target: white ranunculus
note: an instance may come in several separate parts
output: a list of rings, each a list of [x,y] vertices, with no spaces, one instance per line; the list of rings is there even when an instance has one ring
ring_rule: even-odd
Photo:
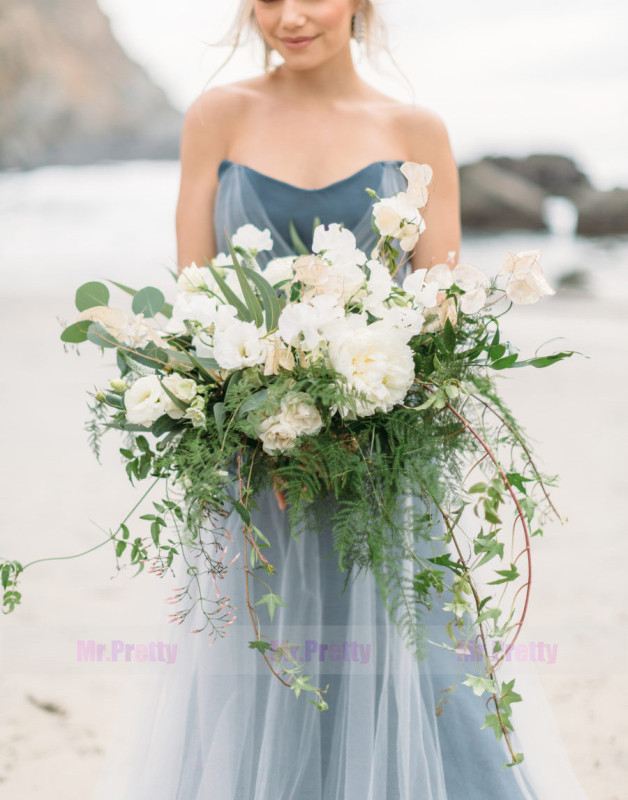
[[[176,397],[186,404],[190,404],[197,394],[197,384],[193,379],[185,378],[178,373],[173,372],[162,379],[161,383]],[[179,419],[184,415],[184,411],[178,407],[165,391],[164,403],[166,412],[171,418]]]
[[[384,321],[378,321],[368,326],[353,330],[348,330],[332,339],[329,350],[331,364],[334,370],[345,376],[350,387],[357,391],[366,392],[367,402],[358,401],[358,416],[368,416],[378,410],[390,411],[394,405],[402,402],[414,379],[414,365],[412,351],[404,340],[405,336],[397,329]]]
[[[420,208],[426,205],[428,197],[427,185],[431,182],[433,175],[432,168],[427,164],[418,164],[414,162],[405,162],[400,168],[402,173],[406,178],[408,182],[408,187],[406,193],[413,204],[416,208]]]
[[[413,297],[415,304],[423,308],[432,308],[436,303],[438,290],[438,286],[435,282],[427,283],[428,270],[424,269],[419,269],[411,272],[404,280],[402,286],[404,290]]]
[[[294,256],[286,256],[273,259],[269,261],[262,273],[263,277],[273,286],[284,280],[292,280],[294,276],[293,264],[295,260]]]
[[[262,251],[271,250],[273,246],[272,236],[269,229],[261,230],[251,224],[245,224],[238,229],[232,238],[232,243],[234,247],[239,247],[254,254]]]
[[[215,330],[213,340],[213,356],[222,369],[239,369],[265,363],[266,347],[263,338],[266,332],[263,326],[257,327],[254,322],[236,321],[224,328]]]
[[[312,435],[320,431],[323,424],[322,419],[316,407],[312,402],[308,395],[302,392],[288,392],[282,398],[280,404],[281,411],[279,417],[292,426],[298,436],[303,434]]]
[[[127,390],[124,395],[125,412],[127,419],[130,423],[147,427],[151,427],[153,423],[166,412],[164,399],[165,395],[160,384],[159,379],[154,373],[137,379]]]
[[[332,223],[327,229],[324,225],[320,225],[314,230],[312,247],[312,251],[317,254],[324,254],[325,259],[336,265],[348,264],[353,265],[366,263],[366,255],[358,249],[354,234],[349,230],[336,223]]]
[[[513,303],[522,305],[535,303],[543,296],[556,294],[554,290],[547,281],[540,266],[540,249],[508,254],[499,271],[499,275],[510,275],[509,281],[506,287],[506,294]]]
[[[296,430],[289,421],[278,415],[272,415],[265,418],[261,423],[256,431],[258,436],[262,443],[262,449],[270,455],[274,455],[279,452],[283,452],[292,446],[297,436]]]
[[[214,288],[216,283],[210,270],[206,267],[198,267],[194,261],[191,264],[183,269],[180,274],[177,281],[177,292],[197,292],[206,288]]]

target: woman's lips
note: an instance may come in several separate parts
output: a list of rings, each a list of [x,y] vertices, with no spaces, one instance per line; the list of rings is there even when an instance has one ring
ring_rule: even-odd
[[[292,49],[302,49],[308,46],[316,37],[296,37],[292,38],[282,38],[281,41],[287,48]]]

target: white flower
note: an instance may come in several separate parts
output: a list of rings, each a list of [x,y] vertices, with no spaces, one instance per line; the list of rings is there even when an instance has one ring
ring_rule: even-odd
[[[84,310],[77,316],[77,321],[92,320],[98,323],[105,332],[118,341],[131,347],[144,347],[150,340],[159,346],[163,346],[164,342],[153,328],[144,321],[143,313],[136,316],[129,316],[123,311],[105,306],[95,306]]]
[[[404,290],[413,297],[415,304],[422,308],[432,308],[436,303],[439,286],[435,282],[427,283],[427,269],[413,270],[404,280],[402,286]]]
[[[366,260],[365,254],[358,249],[354,234],[349,230],[334,222],[327,229],[324,225],[320,225],[314,230],[312,248],[313,252],[318,254],[323,253],[325,258],[333,264],[348,264],[352,265],[363,264]]]
[[[255,323],[237,320],[224,329],[218,329],[214,330],[213,349],[213,356],[222,369],[239,369],[264,363],[266,355],[266,347],[262,338],[265,333],[265,329],[256,327]]]
[[[273,246],[272,236],[269,229],[261,230],[251,224],[245,224],[238,229],[232,238],[232,243],[234,247],[239,247],[256,255],[259,251],[271,250]]]
[[[185,332],[184,320],[189,320],[197,322],[203,327],[207,327],[211,325],[221,304],[217,298],[201,292],[189,292],[185,291],[177,294],[173,307],[172,315],[166,327],[167,331],[175,333]]]
[[[206,416],[204,412],[200,407],[194,406],[189,406],[184,413],[183,416],[186,419],[190,419],[192,423],[193,427],[204,427],[206,420]]]
[[[431,167],[427,164],[418,164],[414,162],[405,162],[400,169],[402,173],[406,178],[408,182],[408,187],[406,193],[409,200],[416,208],[420,208],[426,205],[428,197],[427,186],[432,181],[433,172]]]
[[[156,335],[154,329],[144,321],[144,316],[142,313],[129,317],[119,333],[119,339],[122,343],[132,348],[143,348],[150,342],[155,340]]]
[[[476,313],[485,306],[487,299],[487,288],[489,284],[489,280],[485,273],[467,262],[461,262],[452,269],[447,263],[436,264],[428,270],[425,281],[442,289],[448,289],[454,284],[464,291],[464,295],[460,296],[459,305],[461,312],[469,315]]]
[[[223,252],[219,252],[212,260],[211,264],[215,267],[219,267],[232,266],[233,262],[231,255]]]
[[[285,280],[292,280],[294,275],[293,265],[295,260],[293,256],[287,256],[273,259],[269,261],[262,273],[263,277],[273,286]]]
[[[180,274],[177,281],[177,292],[196,292],[208,288],[214,288],[216,283],[210,270],[206,267],[198,267],[194,261],[191,264],[183,269]]]
[[[267,417],[262,421],[257,430],[257,434],[262,443],[262,449],[268,454],[273,455],[278,452],[282,452],[290,448],[293,444],[297,436],[296,431],[292,424],[288,421],[277,415],[272,415]]]
[[[166,412],[164,399],[165,395],[156,374],[139,377],[124,394],[124,401],[127,419],[131,423],[148,427]]]
[[[373,205],[373,215],[377,229],[382,236],[390,236],[395,237],[402,236],[406,238],[403,232],[404,226],[413,225],[409,230],[409,238],[416,237],[425,230],[425,222],[405,192],[400,192],[393,197],[387,197]]]
[[[303,392],[288,392],[282,398],[280,404],[281,410],[279,416],[293,427],[297,435],[307,434],[312,435],[320,431],[323,424],[322,419],[315,405],[312,404],[308,395]]]
[[[381,303],[389,297],[393,287],[393,282],[392,277],[388,269],[378,261],[372,260],[366,263],[370,270],[370,276],[368,279],[366,290],[368,293],[364,303],[364,308],[370,311],[375,308],[380,309]]]
[[[266,354],[263,373],[264,375],[279,374],[281,367],[287,370],[293,370],[295,362],[292,348],[284,343],[276,330],[265,338]]]
[[[413,336],[421,332],[424,322],[424,316],[423,309],[420,309],[395,305],[385,311],[383,318],[386,323],[395,327],[404,335],[404,341],[408,341]]]
[[[162,379],[161,383],[176,397],[186,404],[190,404],[195,397],[197,392],[197,384],[193,379],[185,378],[178,373],[173,372]],[[180,409],[168,395],[164,390],[164,404],[166,412],[172,419],[180,419],[184,414],[184,410]]]
[[[328,324],[339,318],[344,318],[344,310],[332,295],[318,295],[305,302],[300,302],[287,305],[281,312],[278,322],[278,331],[283,341],[292,346],[300,346],[306,350],[313,351],[324,338],[322,332]]]
[[[542,296],[555,294],[555,292],[544,277],[540,264],[540,249],[508,254],[499,271],[499,275],[510,275],[509,281],[506,287],[506,294],[511,301],[516,304],[532,304],[538,301]]]
[[[367,416],[378,410],[390,411],[395,404],[402,402],[414,379],[414,365],[412,351],[404,341],[404,335],[394,327],[384,321],[378,321],[366,327],[350,330],[333,338],[329,350],[331,364],[334,370],[344,375],[352,389],[366,393],[367,402],[357,401],[358,416]],[[340,414],[349,415],[345,408]]]

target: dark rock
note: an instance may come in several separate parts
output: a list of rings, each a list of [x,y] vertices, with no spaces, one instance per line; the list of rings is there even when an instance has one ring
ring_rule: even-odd
[[[102,159],[147,158],[177,158],[182,116],[141,68],[126,55],[111,33],[109,22],[94,0],[3,0],[0,24],[0,168],[30,168],[47,164],[63,163],[80,164]]]
[[[540,187],[549,195],[555,195],[573,198],[577,192],[591,187],[590,179],[577,166],[573,159],[566,156],[555,154],[532,154],[525,157],[491,156],[486,157],[484,161],[520,176]]]
[[[531,182],[484,159],[482,161],[460,166],[461,215],[463,228],[487,231],[495,231],[516,229],[533,230],[547,230],[543,212],[545,192]]]
[[[575,201],[578,212],[577,234],[587,236],[595,236],[628,233],[628,189],[616,188],[608,191],[586,190],[578,194]]]

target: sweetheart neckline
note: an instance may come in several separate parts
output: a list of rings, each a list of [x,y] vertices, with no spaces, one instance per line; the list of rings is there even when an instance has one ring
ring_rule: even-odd
[[[296,190],[307,193],[314,193],[324,191],[336,187],[357,177],[376,165],[380,165],[393,164],[399,166],[405,162],[399,159],[395,160],[391,159],[374,161],[346,177],[333,182],[322,187],[312,189],[298,186],[283,180],[270,176],[255,169],[247,165],[227,159],[223,159],[220,163],[218,169],[219,176],[223,165],[230,165],[249,171],[266,180],[289,187]]]

